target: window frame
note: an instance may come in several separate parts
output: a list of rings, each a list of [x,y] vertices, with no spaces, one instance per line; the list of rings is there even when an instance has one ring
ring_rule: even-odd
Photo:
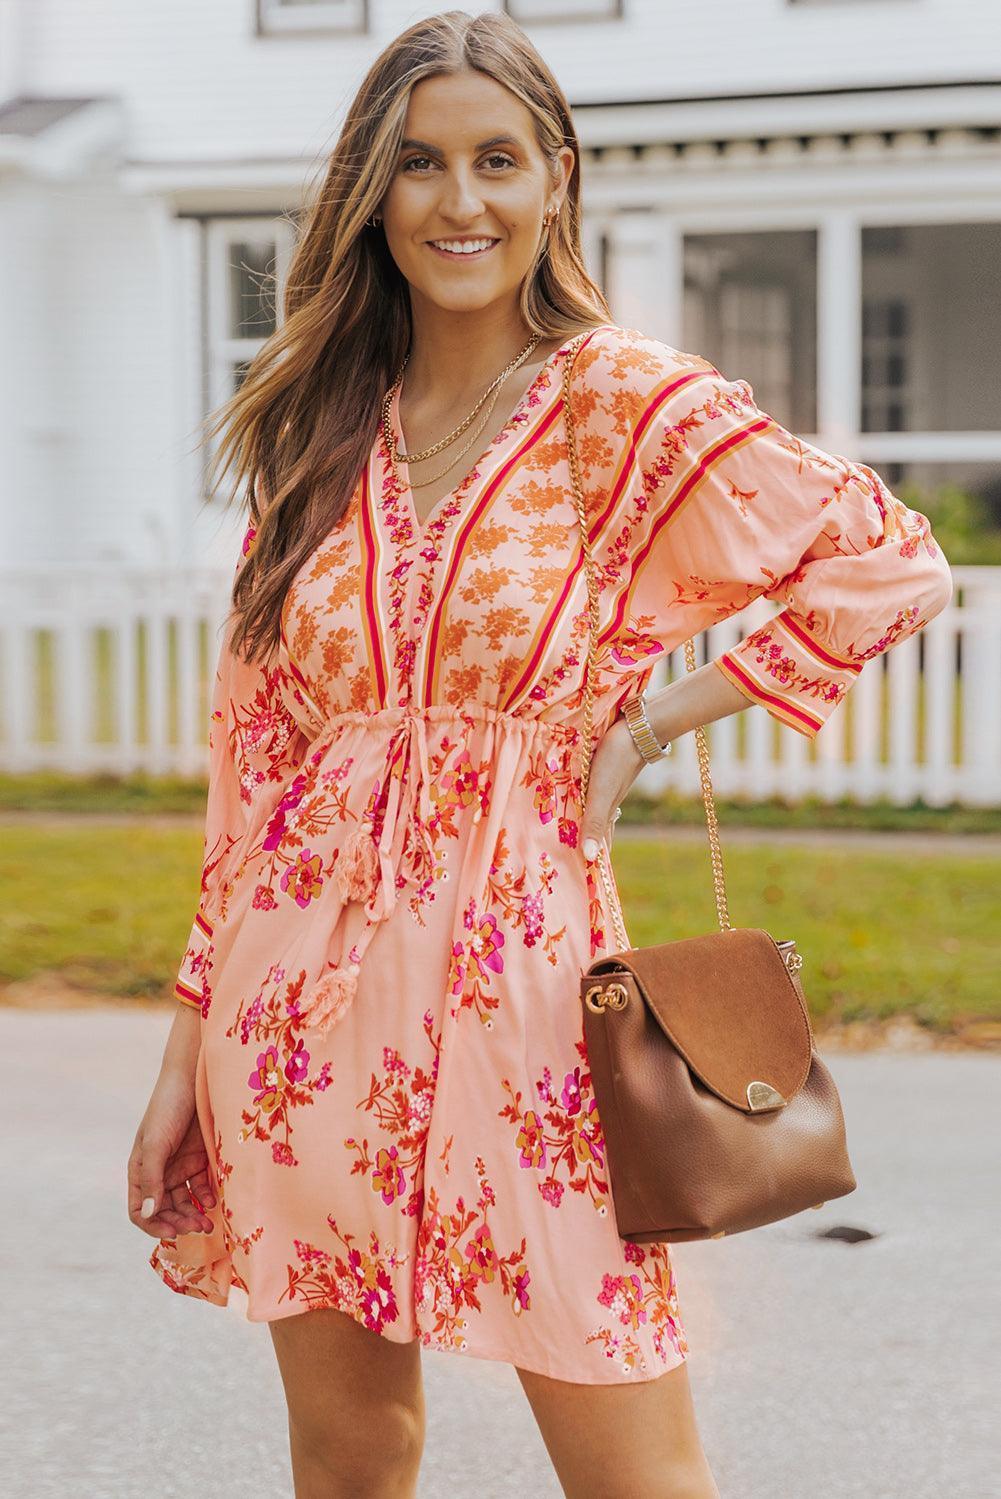
[[[235,363],[253,358],[271,335],[234,337],[228,321],[232,243],[242,238],[274,240],[275,306],[276,327],[280,325],[283,294],[295,240],[295,226],[281,209],[237,214],[205,215],[202,220],[200,351],[201,355],[201,420],[205,420],[233,394],[232,370]],[[208,478],[217,438],[206,444],[201,488],[203,498],[208,498]]]
[[[608,7],[607,13],[596,13],[591,11],[569,8],[562,14],[546,13],[531,15],[532,0],[503,0],[503,10],[521,25],[561,25],[571,23],[578,24],[583,23],[617,21],[625,18],[625,0],[605,0]],[[568,0],[568,6],[573,8],[574,0]]]
[[[257,36],[269,38],[316,36],[347,36],[368,34],[370,27],[370,0],[351,0],[356,17],[345,20],[337,14],[342,6],[329,3],[306,4],[298,3],[283,5],[277,0],[255,0],[255,30]]]

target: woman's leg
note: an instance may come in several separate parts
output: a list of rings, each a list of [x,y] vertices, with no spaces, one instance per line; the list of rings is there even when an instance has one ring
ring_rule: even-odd
[[[295,1499],[411,1499],[415,1494],[425,1432],[424,1394],[418,1341],[399,1344],[363,1326],[346,1313],[330,1308],[319,1308],[268,1323],[286,1394]]]
[[[567,1499],[637,1499],[720,1499],[697,1429],[686,1362],[660,1376],[635,1384],[589,1385],[562,1381],[519,1369],[518,1374]]]

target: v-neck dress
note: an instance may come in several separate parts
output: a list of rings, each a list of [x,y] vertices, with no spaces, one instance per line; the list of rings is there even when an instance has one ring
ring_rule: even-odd
[[[543,365],[512,415],[459,486],[418,523],[412,496],[377,436],[344,516],[297,574],[283,607],[281,648],[269,664],[243,662],[223,639],[214,682],[202,891],[177,983],[177,999],[201,1010],[196,1102],[217,1194],[213,1232],[159,1240],[149,1261],[169,1288],[266,1321],[333,1306],[387,1339],[478,1356],[582,1384],[646,1380],[677,1366],[688,1350],[668,1243],[634,1245],[618,1237],[602,1130],[583,1037],[579,975],[615,942],[603,881],[580,847],[580,765],[587,630],[586,582],[567,455],[560,386],[569,340]],[[575,362],[572,399],[602,605],[593,726],[596,740],[665,653],[764,594],[784,607],[714,663],[755,705],[813,739],[869,661],[923,627],[952,597],[952,576],[925,517],[892,495],[873,469],[809,446],[756,407],[750,385],[640,332],[609,324],[593,330]]]

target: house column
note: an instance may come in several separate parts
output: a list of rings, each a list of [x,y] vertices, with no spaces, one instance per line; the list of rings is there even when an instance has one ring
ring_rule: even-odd
[[[851,209],[826,212],[818,224],[817,301],[818,368],[817,422],[820,445],[839,451],[851,451],[861,422],[861,317],[862,289],[861,224]]]
[[[683,242],[679,225],[670,215],[659,211],[619,212],[609,223],[608,268],[608,298],[615,321],[676,347],[682,344],[683,269],[682,262]]]

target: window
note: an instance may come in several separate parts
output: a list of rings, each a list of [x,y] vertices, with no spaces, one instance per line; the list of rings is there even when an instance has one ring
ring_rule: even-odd
[[[910,312],[907,302],[898,297],[864,299],[862,309],[862,425],[864,432],[904,431],[909,429],[908,387]]]
[[[758,405],[794,433],[808,434],[816,431],[816,274],[817,244],[815,230],[686,235],[684,242],[684,307],[682,341],[686,350],[710,359],[728,379],[746,379],[751,384]]]
[[[203,396],[204,415],[216,410],[240,387],[255,354],[276,329],[294,233],[294,224],[282,217],[262,216],[258,218],[209,220],[204,227],[204,263]]]
[[[505,0],[505,10],[520,23],[552,21],[577,21],[597,19],[620,19],[624,13],[624,0]]]
[[[1001,433],[1001,396],[994,372],[1001,338],[1001,222],[867,226],[862,231],[863,432],[919,433],[972,431]]]
[[[301,35],[305,33],[360,33],[368,30],[368,0],[257,0],[257,33],[269,35]]]

